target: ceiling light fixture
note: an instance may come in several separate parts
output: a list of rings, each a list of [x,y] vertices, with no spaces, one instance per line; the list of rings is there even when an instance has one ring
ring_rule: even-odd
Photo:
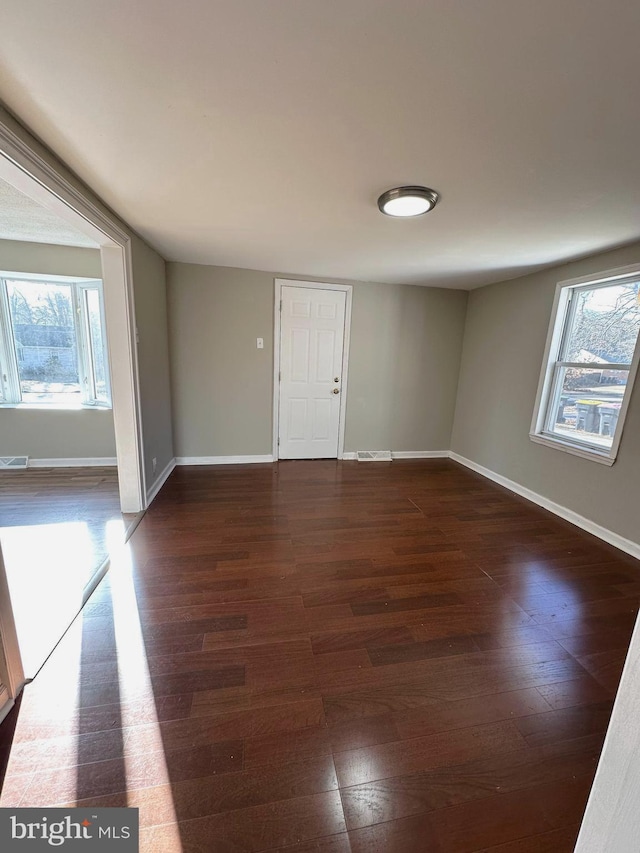
[[[381,195],[378,200],[378,206],[381,212],[387,215],[395,217],[414,217],[422,215],[433,209],[439,198],[438,193],[432,189],[420,186],[404,186],[388,190]]]

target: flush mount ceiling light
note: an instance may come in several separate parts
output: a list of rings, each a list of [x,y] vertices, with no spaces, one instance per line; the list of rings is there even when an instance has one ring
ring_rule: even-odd
[[[378,206],[381,212],[387,215],[395,217],[415,217],[427,213],[435,207],[439,197],[437,192],[430,188],[419,186],[404,186],[388,190],[381,195],[378,200]]]

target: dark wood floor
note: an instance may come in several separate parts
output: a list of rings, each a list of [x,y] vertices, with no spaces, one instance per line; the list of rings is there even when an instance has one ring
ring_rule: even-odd
[[[32,685],[5,730],[16,724],[1,805],[132,805],[140,808],[144,853],[241,853],[285,849],[290,853],[562,853],[572,851],[604,736],[638,606],[640,579],[638,562],[446,459],[387,463],[285,462],[278,465],[177,469],[131,538],[131,559],[123,552],[83,613]]]

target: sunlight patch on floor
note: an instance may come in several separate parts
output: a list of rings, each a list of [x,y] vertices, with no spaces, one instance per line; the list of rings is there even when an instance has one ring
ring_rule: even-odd
[[[112,593],[112,600],[117,656],[122,728],[138,725],[139,720],[134,709],[142,701],[147,709],[148,720],[145,729],[147,733],[147,753],[153,753],[154,769],[154,788],[162,794],[161,808],[164,818],[163,823],[174,824],[177,819],[171,791],[171,782],[165,759],[162,738],[158,719],[155,713],[155,699],[148,664],[133,581],[133,571],[130,545],[122,545],[121,522],[108,522],[107,527],[107,539],[111,562],[109,575]],[[139,751],[131,749],[131,741],[125,734],[124,743],[125,772],[129,780],[133,764],[139,764]],[[174,849],[180,852],[179,835],[176,828]],[[173,834],[172,826],[167,826],[167,834]]]
[[[95,547],[88,524],[82,521],[0,528],[0,534],[14,614],[25,674],[33,678],[82,605],[83,589],[96,569]]]

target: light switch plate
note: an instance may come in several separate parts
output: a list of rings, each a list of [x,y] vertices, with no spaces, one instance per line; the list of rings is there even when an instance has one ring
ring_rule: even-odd
[[[264,347],[264,339],[262,338],[257,338],[257,348],[259,349],[263,349]]]

